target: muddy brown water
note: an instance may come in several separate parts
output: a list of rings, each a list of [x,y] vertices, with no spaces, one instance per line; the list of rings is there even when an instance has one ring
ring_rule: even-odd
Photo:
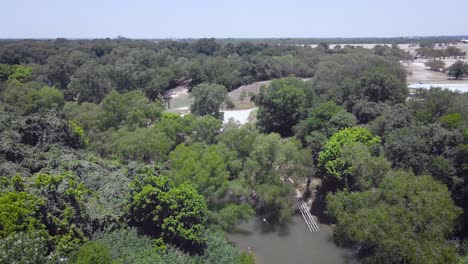
[[[292,218],[292,222],[283,228],[275,228],[257,218],[252,219],[239,225],[238,230],[234,233],[228,234],[228,239],[232,242],[239,248],[243,250],[251,250],[255,257],[256,264],[304,264],[308,263],[327,264],[334,264],[345,263],[354,264],[359,263],[352,255],[351,250],[337,247],[332,240],[332,231],[330,226],[319,224],[320,232],[310,232],[307,227],[305,221],[297,215]]]

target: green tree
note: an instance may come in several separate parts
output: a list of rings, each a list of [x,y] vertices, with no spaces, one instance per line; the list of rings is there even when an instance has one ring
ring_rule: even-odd
[[[257,123],[261,130],[268,133],[275,132],[283,136],[289,136],[293,135],[293,128],[303,117],[307,106],[306,89],[307,84],[301,80],[296,78],[287,78],[272,81],[268,87],[263,87],[260,92],[260,94],[255,97],[255,103],[259,108],[257,116],[258,121]]]
[[[77,264],[112,264],[112,259],[110,253],[110,251],[108,247],[102,243],[98,241],[88,241],[81,246],[72,254],[70,259],[70,263]]]
[[[126,207],[126,215],[130,225],[142,228],[146,233],[155,237],[162,237],[165,242],[173,244],[186,251],[197,253],[202,252],[205,242],[204,233],[206,229],[207,213],[207,208],[204,197],[199,194],[191,185],[184,183],[176,187],[168,177],[164,176],[153,176],[149,175],[141,181],[137,180],[133,182],[133,189],[131,193],[131,197]]]
[[[157,244],[150,236],[139,235],[137,229],[120,229],[98,235],[97,241],[105,245],[110,251],[113,262],[125,264],[142,264],[161,261],[161,253],[158,249]]]
[[[468,65],[466,62],[460,61],[458,61],[456,62],[447,68],[448,74],[450,76],[456,77],[455,78],[455,79],[459,79],[462,76],[466,74],[468,74]]]
[[[41,221],[41,209],[44,205],[44,201],[34,195],[24,192],[2,192],[0,195],[0,238],[4,238],[17,232],[31,232],[39,230],[45,230],[45,227]]]
[[[195,185],[199,193],[203,194],[207,199],[211,203],[222,197],[225,193],[227,189],[229,173],[227,170],[227,166],[223,154],[222,147],[215,145],[209,146],[199,143],[195,143],[187,147],[181,143],[170,155],[171,164],[170,165],[170,175],[176,184],[180,184],[187,182]]]
[[[202,38],[204,39],[199,39],[199,40],[192,44],[193,48],[196,52],[204,54],[210,56],[212,55],[221,48],[221,45],[213,38]]]
[[[84,64],[79,68],[77,69],[75,73],[72,77],[70,83],[68,84],[68,88],[73,95],[77,98],[78,102],[90,102],[99,103],[111,89],[110,90],[109,82],[106,76],[103,66],[98,64],[94,61],[91,61]]]
[[[245,203],[239,204],[241,205],[231,203],[224,206],[220,211],[216,213],[215,218],[216,223],[225,231],[229,232],[234,230],[241,220],[246,220],[253,216],[255,212],[253,208],[249,204]]]
[[[57,109],[61,108],[64,104],[64,97],[63,93],[55,88],[46,86],[38,87],[36,88],[34,84],[23,84],[16,82],[10,82],[5,90],[0,94],[5,103],[7,103],[15,107],[21,112],[25,114],[51,109]]]
[[[437,124],[429,124],[431,125],[407,127],[395,130],[386,137],[384,146],[388,159],[392,162],[394,166],[407,169],[411,169],[417,174],[421,174],[428,171],[433,157],[440,156],[450,157],[457,145],[461,143],[462,139],[459,131],[451,131],[444,128]]]
[[[344,128],[356,126],[357,122],[356,117],[352,114],[345,111],[343,108],[332,101],[327,101],[329,102],[322,103],[311,109],[306,119],[302,120],[294,128],[296,136],[302,140],[305,144],[307,142],[307,138],[313,131],[323,133],[326,137],[330,137],[333,134]]]
[[[124,128],[112,134],[111,141],[111,148],[106,151],[116,154],[125,160],[142,161],[155,163],[164,162],[167,158],[168,154],[175,142],[156,127],[150,128],[138,128],[133,131],[129,131]]]
[[[48,253],[47,240],[41,232],[30,232],[26,233],[22,232],[15,232],[9,236],[0,240],[0,252],[3,252],[0,255],[0,263],[23,264],[44,264],[48,263],[47,255]]]
[[[61,89],[66,89],[75,71],[90,59],[89,55],[85,53],[80,51],[75,50],[71,52],[61,52],[58,54],[50,57],[47,61],[46,67],[44,68],[44,72],[49,82]]]
[[[367,146],[371,146],[380,142],[380,138],[376,136],[373,136],[371,132],[365,128],[361,127],[354,127],[352,128],[346,128],[334,134],[325,145],[323,150],[319,153],[318,162],[318,168],[325,178],[326,180],[337,181],[342,184],[346,182],[345,171],[349,168],[345,161],[341,158],[341,154],[344,148],[349,144],[359,142]]]
[[[441,122],[442,126],[448,129],[454,129],[458,128],[462,125],[463,119],[463,117],[461,113],[455,113],[451,114],[448,114],[441,117],[440,117],[439,121]]]
[[[361,143],[357,142],[346,145],[341,152],[341,157],[348,168],[343,173],[342,177],[346,177],[346,182],[348,183],[351,190],[368,190],[375,187],[378,187],[391,167],[391,163],[383,156],[373,156],[369,147]]]
[[[372,102],[389,102],[393,104],[398,103],[404,103],[408,94],[408,90],[405,83],[404,83],[399,80],[393,75],[375,70],[367,73],[361,79],[360,87],[360,91],[364,96],[367,99]]]
[[[147,127],[158,119],[160,118],[163,108],[159,101],[150,101],[142,91],[133,91],[121,94],[116,91],[111,91],[103,100],[101,106],[102,111],[101,118],[101,122],[104,129],[112,127],[116,129],[126,126],[131,130],[140,127]]]
[[[415,176],[409,173],[397,172],[387,176],[378,189],[361,192],[338,192],[327,197],[327,212],[336,223],[334,234],[335,241],[340,245],[354,246],[357,250],[358,256],[366,263],[455,263],[457,258],[455,245],[447,241],[461,210],[455,206],[446,186],[433,180],[430,176]]]
[[[27,66],[21,65],[14,65],[10,67],[12,67],[12,71],[8,78],[8,80],[14,80],[23,81],[29,76],[32,74],[32,68]]]
[[[444,71],[445,69],[445,62],[442,60],[438,60],[434,59],[426,62],[425,65],[430,68],[430,70],[439,72],[440,71]]]
[[[227,96],[227,91],[225,87],[217,84],[213,84],[203,83],[193,88],[192,93],[194,98],[194,102],[191,106],[191,112],[197,115],[203,116],[206,115],[211,115],[217,118],[221,118],[222,116],[220,109]]]

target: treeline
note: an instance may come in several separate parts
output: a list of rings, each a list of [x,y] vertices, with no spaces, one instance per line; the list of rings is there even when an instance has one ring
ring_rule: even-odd
[[[420,262],[453,263],[466,253],[462,241],[466,233],[466,217],[459,208],[466,209],[467,119],[466,96],[438,89],[418,92],[413,99],[407,99],[406,73],[399,62],[406,54],[397,48],[384,46],[371,50],[347,47],[330,49],[324,44],[316,48],[247,43],[232,45],[204,39],[193,43],[132,41],[128,40],[70,41],[58,39],[53,41],[1,43],[0,131],[0,240],[1,262],[40,263],[62,262],[75,263],[253,263],[253,256],[235,248],[226,241],[223,232],[234,230],[239,221],[257,215],[271,223],[281,225],[287,223],[294,212],[295,194],[290,182],[311,182],[313,177],[322,179],[314,206],[335,223],[335,240],[341,245],[354,247],[359,258],[368,262]],[[274,80],[253,98],[259,108],[257,124],[240,125],[233,122],[222,125],[219,109],[230,83],[289,76],[312,77],[310,82],[291,77]],[[191,114],[183,116],[165,112],[161,98],[164,91],[172,86],[187,82],[192,86],[195,99]],[[164,79],[156,89],[141,76],[149,76],[152,84]],[[284,72],[276,72],[278,65],[286,66]],[[219,77],[232,73],[233,79]]]
[[[71,41],[64,39],[46,41],[10,41],[0,42],[0,66],[0,77],[3,81],[16,76],[10,76],[15,70],[7,65],[22,65],[32,72],[31,80],[36,80],[64,90],[65,99],[99,103],[111,89],[121,93],[140,89],[152,100],[162,97],[165,91],[178,85],[187,84],[191,87],[204,82],[217,83],[231,90],[247,83],[289,76],[304,77],[314,76],[319,59],[325,49],[329,53],[352,53],[352,47],[329,49],[326,45],[316,49],[277,45],[267,43],[255,44],[248,42],[222,44],[213,39],[202,39],[192,43],[171,41],[152,42],[148,41],[133,41],[128,39],[83,41]],[[401,52],[393,52],[392,55],[397,57],[405,56]],[[385,52],[379,49],[379,53]]]
[[[466,56],[466,52],[464,52],[458,48],[454,46],[442,46],[440,43],[438,48],[437,46],[437,49],[435,43],[421,43],[419,48],[416,51],[418,56],[431,59],[439,58],[443,59],[448,58],[463,58]]]
[[[463,39],[467,39],[468,36],[430,36],[400,37],[378,38],[358,38],[354,37],[348,38],[243,38],[232,38],[218,39],[218,41],[225,43],[237,43],[242,42],[263,43],[267,43],[289,45],[297,45],[306,44],[308,45],[324,43],[337,44],[373,44],[377,43],[400,44],[408,44],[424,42],[431,43],[456,43]],[[180,39],[180,41],[194,42],[198,39]]]
[[[135,41],[123,39],[116,40],[72,41],[59,39],[52,41],[0,42],[0,64],[15,65],[28,65],[33,72],[35,79],[63,90],[67,100],[77,100],[81,102],[100,102],[110,90],[116,90],[122,93],[136,89],[141,90],[152,100],[162,96],[166,90],[187,82],[191,86],[204,82],[218,83],[230,90],[251,82],[293,75],[306,77],[313,75],[313,68],[320,52],[312,49],[303,49],[266,44],[255,44],[243,42],[236,45],[230,44],[222,45],[214,39],[203,39],[193,43],[170,41],[153,42],[147,41]],[[2,65],[0,76],[4,79],[8,79],[11,70]]]

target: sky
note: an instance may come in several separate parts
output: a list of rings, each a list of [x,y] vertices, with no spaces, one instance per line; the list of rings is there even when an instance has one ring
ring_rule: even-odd
[[[227,38],[250,38],[319,37],[379,37],[468,35],[468,0],[310,0],[288,0],[284,1],[270,0],[146,0],[0,0],[1,13],[0,28],[0,38],[100,38],[121,36],[131,38],[199,38],[204,37]]]

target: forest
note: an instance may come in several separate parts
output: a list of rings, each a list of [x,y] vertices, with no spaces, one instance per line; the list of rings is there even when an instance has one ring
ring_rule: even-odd
[[[265,41],[223,41],[207,39],[188,41],[112,39],[74,40],[59,38],[54,40],[2,40],[0,47],[0,263],[255,263],[252,253],[237,248],[225,238],[242,221],[256,216],[278,226],[287,224],[295,212],[295,192],[288,180],[308,182],[306,196],[315,195],[313,209],[322,221],[332,224],[334,243],[352,250],[361,263],[468,263],[468,95],[438,88],[409,93],[406,82],[407,73],[400,62],[412,57],[395,45],[379,45],[372,49],[337,45],[333,49],[323,42],[316,47],[289,45]],[[242,85],[272,79],[250,98],[258,108],[257,122],[244,125],[231,121],[224,124],[221,109],[231,107],[226,94]],[[166,91],[182,84],[188,85],[194,97],[191,113],[183,116],[166,111]],[[317,179],[322,183],[317,187],[310,183]]]

